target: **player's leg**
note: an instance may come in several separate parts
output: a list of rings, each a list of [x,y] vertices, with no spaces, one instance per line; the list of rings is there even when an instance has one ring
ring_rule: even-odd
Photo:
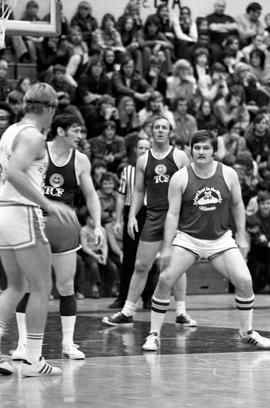
[[[186,298],[187,278],[186,273],[184,273],[175,283],[173,287],[173,292],[175,301],[176,311],[176,324],[178,324],[185,327],[195,327],[197,326],[197,322],[189,316],[189,315],[186,310]]]
[[[261,336],[256,332],[252,330],[254,299],[254,295],[251,275],[244,259],[238,248],[232,248],[218,255],[211,259],[211,262],[214,268],[233,284],[235,288],[235,294],[236,308],[238,309],[240,321],[240,326],[239,331],[241,339],[245,342],[250,343],[262,348],[270,348],[270,340]]]
[[[106,316],[103,320],[103,322],[109,325],[133,325],[133,316],[136,310],[136,304],[140,297],[142,293],[145,286],[147,280],[148,274],[156,258],[156,256],[160,248],[162,241],[148,242],[140,240],[137,251],[135,266],[134,272],[131,279],[127,299],[123,308],[121,312],[117,313],[111,317]]]
[[[53,254],[52,262],[56,277],[56,285],[60,298],[60,313],[62,328],[62,349],[65,356],[71,359],[84,359],[85,355],[74,344],[73,339],[76,320],[76,299],[74,289],[74,279],[76,271],[77,258],[76,251],[66,254]]]
[[[176,281],[193,265],[196,260],[196,256],[192,253],[178,246],[174,246],[172,249],[171,261],[169,266],[161,272],[157,286],[152,299],[151,323],[150,334],[147,338],[145,343],[142,348],[147,351],[156,351],[160,346],[159,336],[165,317],[167,311],[169,307],[170,301],[171,290]]]
[[[5,331],[6,325],[9,321],[15,309],[18,299],[23,296],[24,291],[26,286],[25,279],[20,268],[19,263],[18,265],[13,249],[1,251],[1,257],[2,263],[7,279],[7,288],[2,293],[0,297],[0,351],[1,349],[1,339]],[[0,374],[12,374],[14,370],[12,366],[1,356],[1,350],[0,353]]]

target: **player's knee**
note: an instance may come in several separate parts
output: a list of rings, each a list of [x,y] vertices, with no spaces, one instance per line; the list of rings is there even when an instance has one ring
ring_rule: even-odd
[[[159,277],[159,283],[158,283],[160,290],[167,290],[171,289],[172,285],[171,279],[170,278],[168,274],[164,272],[162,272]]]
[[[143,274],[148,272],[149,270],[150,269],[148,264],[142,260],[136,260],[135,267],[135,271],[140,274]]]
[[[253,285],[251,276],[246,276],[239,280],[239,281],[236,288],[239,293],[239,291],[244,295],[250,296],[251,293],[253,293]]]
[[[64,282],[58,283],[56,283],[56,285],[58,292],[60,296],[70,296],[74,294],[74,282],[73,280],[69,280]]]

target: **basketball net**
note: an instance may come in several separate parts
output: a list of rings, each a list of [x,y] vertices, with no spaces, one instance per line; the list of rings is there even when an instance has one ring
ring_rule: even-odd
[[[10,15],[16,6],[17,0],[2,0],[1,2],[1,6],[0,13],[1,11],[0,22],[0,49],[6,48],[5,47],[5,41],[6,29],[7,19],[8,21]]]

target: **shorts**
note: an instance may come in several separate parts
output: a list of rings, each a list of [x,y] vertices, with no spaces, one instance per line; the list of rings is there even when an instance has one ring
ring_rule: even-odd
[[[173,245],[181,247],[193,253],[197,259],[208,260],[225,251],[234,248],[238,248],[236,243],[232,236],[232,232],[229,230],[223,235],[219,238],[214,240],[208,240],[195,238],[181,231],[178,231],[173,241]]]
[[[48,240],[45,234],[45,225],[42,212],[40,208],[35,206],[29,206],[15,203],[13,204],[7,203],[9,204],[0,205],[0,249],[14,249],[12,250],[34,247],[39,243],[48,244]]]
[[[167,211],[161,210],[163,211],[151,211],[147,210],[146,218],[140,238],[141,241],[149,242],[153,242],[160,241],[163,239],[163,232]]]
[[[56,216],[47,216],[46,221],[45,232],[50,244],[52,254],[58,254],[69,253],[78,251],[81,247],[80,242],[80,225],[76,215],[74,210],[68,212],[68,219],[62,224]]]

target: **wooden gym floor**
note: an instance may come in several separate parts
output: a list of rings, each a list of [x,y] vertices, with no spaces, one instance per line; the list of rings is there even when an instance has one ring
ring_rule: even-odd
[[[199,323],[198,329],[182,329],[174,325],[175,315],[173,300],[162,332],[160,352],[142,352],[141,346],[149,329],[150,312],[139,308],[135,318],[134,328],[108,328],[101,323],[102,316],[112,312],[107,308],[113,299],[86,299],[78,302],[78,317],[76,327],[75,340],[86,354],[86,361],[71,361],[61,357],[61,333],[57,300],[51,301],[44,347],[44,356],[63,369],[63,377],[41,378],[20,378],[20,363],[16,363],[17,371],[14,376],[0,376],[0,408],[38,408],[63,407],[81,408],[85,407],[120,408],[167,408],[242,407],[259,408],[269,406],[270,400],[270,351],[259,350],[252,346],[242,344],[237,337],[238,320],[232,293],[223,295],[188,295],[187,300],[188,311]],[[257,295],[254,316],[254,328],[270,338],[270,295]],[[3,339],[2,350],[5,355],[16,346],[17,331],[14,317],[7,336]]]

